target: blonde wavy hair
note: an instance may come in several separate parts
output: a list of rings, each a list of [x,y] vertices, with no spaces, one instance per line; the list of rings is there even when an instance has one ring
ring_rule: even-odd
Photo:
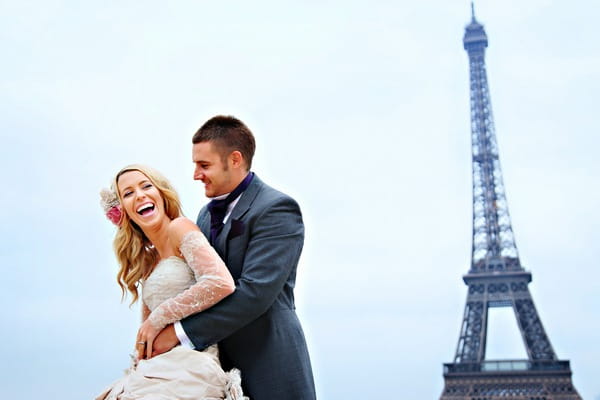
[[[130,219],[124,210],[121,223],[114,240],[113,245],[116,256],[120,266],[117,276],[117,281],[122,291],[122,298],[126,298],[127,290],[133,297],[131,306],[139,299],[138,287],[140,282],[148,276],[159,259],[157,251],[138,225]],[[112,187],[122,205],[122,199],[118,189],[118,180],[125,172],[138,171],[145,175],[158,190],[163,198],[165,211],[168,217],[172,220],[183,215],[179,198],[176,192],[168,180],[158,172],[144,165],[134,164],[122,168],[115,176]]]

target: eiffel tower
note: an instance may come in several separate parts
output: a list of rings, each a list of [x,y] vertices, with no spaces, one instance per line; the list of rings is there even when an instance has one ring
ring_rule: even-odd
[[[473,196],[473,235],[471,268],[463,279],[469,289],[454,362],[444,364],[444,377],[445,385],[439,400],[495,400],[500,399],[523,400],[582,400],[572,383],[570,364],[568,360],[558,360],[543,326],[528,288],[533,276],[521,265],[511,225],[500,166],[484,57],[488,41],[484,28],[475,18],[473,3],[471,3],[472,20],[466,27],[463,43],[469,57],[470,67],[470,97],[472,144]],[[485,360],[488,311],[490,307],[511,307],[515,314],[517,323],[524,342],[528,358],[521,360]]]

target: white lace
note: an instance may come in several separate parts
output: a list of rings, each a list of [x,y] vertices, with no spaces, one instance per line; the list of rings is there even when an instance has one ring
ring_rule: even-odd
[[[224,263],[202,233],[198,231],[190,231],[183,236],[180,246],[180,250],[185,260],[175,256],[161,260],[152,273],[143,284],[143,300],[151,312],[148,319],[155,328],[160,329],[169,324],[210,307],[229,294],[228,289],[233,288],[233,281]]]

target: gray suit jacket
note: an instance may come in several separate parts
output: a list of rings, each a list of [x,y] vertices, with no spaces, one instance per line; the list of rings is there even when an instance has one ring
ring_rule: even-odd
[[[236,292],[211,308],[182,320],[182,326],[198,350],[219,342],[221,360],[226,370],[235,367],[242,371],[242,384],[246,394],[253,400],[311,400],[316,398],[310,360],[302,329],[295,310],[293,289],[295,285],[296,270],[304,239],[304,227],[299,206],[292,198],[266,185],[256,175],[234,208],[214,246],[228,267],[236,283]],[[210,215],[205,206],[199,213],[197,224],[208,238],[210,230]]]

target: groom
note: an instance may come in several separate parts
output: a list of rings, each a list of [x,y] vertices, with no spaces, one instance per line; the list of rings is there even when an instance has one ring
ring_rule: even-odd
[[[310,360],[302,329],[295,310],[293,289],[295,285],[296,271],[304,240],[304,227],[299,206],[292,198],[266,185],[250,170],[255,148],[254,136],[242,121],[230,116],[215,116],[206,122],[193,136],[194,179],[205,183],[205,195],[213,200],[199,212],[197,223],[225,262],[236,282],[236,292],[211,308],[165,328],[154,341],[155,355],[167,351],[179,343],[191,345],[198,351],[218,342],[224,370],[235,367],[241,369],[244,394],[254,400],[311,400],[316,398]]]

